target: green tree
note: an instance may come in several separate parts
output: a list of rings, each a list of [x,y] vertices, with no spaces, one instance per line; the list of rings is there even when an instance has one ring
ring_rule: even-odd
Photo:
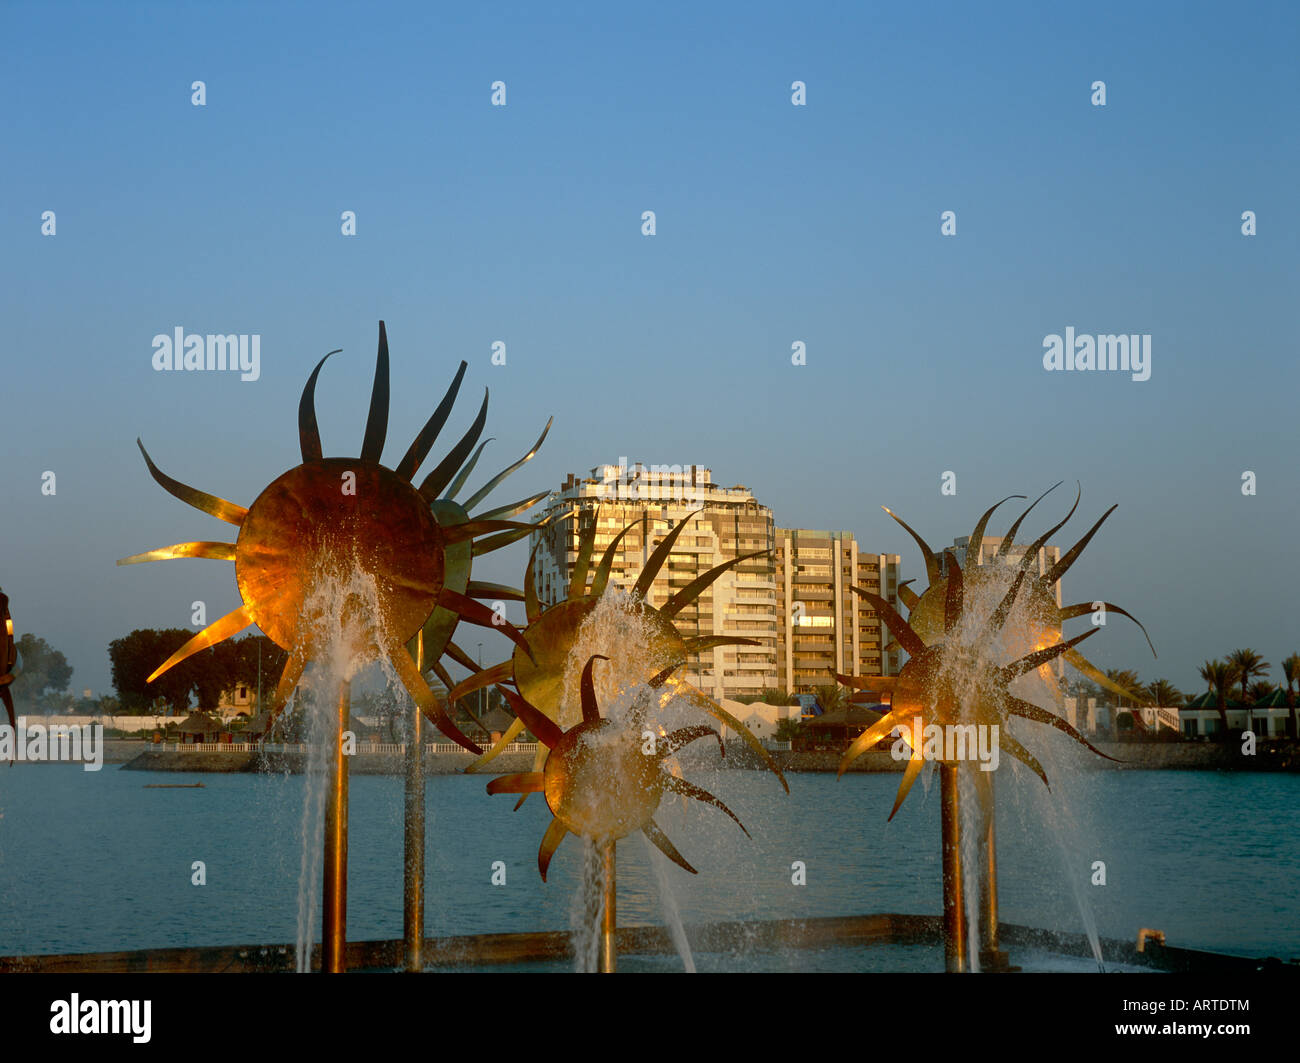
[[[137,629],[109,644],[112,682],[124,709],[138,714],[148,712],[159,698],[174,712],[182,715],[189,707],[190,697],[195,684],[194,669],[185,668],[189,661],[170,669],[151,683],[147,682],[148,676],[193,636],[191,630],[174,629]]]
[[[1136,704],[1143,689],[1139,677],[1135,671],[1127,669],[1108,669],[1105,674],[1111,681],[1130,693],[1128,697],[1117,695],[1117,707],[1130,707]]]
[[[1169,680],[1161,678],[1153,681],[1145,687],[1144,692],[1154,705],[1164,707],[1175,707],[1183,703],[1185,696]]]
[[[848,693],[844,687],[837,684],[818,687],[815,693],[818,701],[826,713],[837,711],[846,707],[848,703]]]
[[[25,632],[16,644],[20,659],[21,672],[10,688],[15,698],[37,705],[46,706],[48,697],[57,700],[57,696],[66,691],[73,672],[63,653],[49,645],[46,640]]]
[[[1237,679],[1241,685],[1243,703],[1248,704],[1248,682],[1258,676],[1267,675],[1270,666],[1260,655],[1250,648],[1241,648],[1233,651],[1228,657],[1228,663],[1234,667]]]
[[[777,721],[775,731],[776,740],[793,744],[799,734],[800,724],[798,718],[784,718]]]
[[[200,709],[215,710],[219,705],[226,690],[232,686],[229,676],[234,655],[233,647],[228,640],[196,653],[177,667],[185,669],[185,673],[193,679],[193,691],[197,705]]]
[[[96,707],[91,711],[95,714],[113,716],[121,713],[122,707],[119,699],[110,695],[102,695],[98,700]]]
[[[1206,681],[1209,691],[1215,694],[1221,726],[1221,736],[1225,741],[1228,736],[1228,722],[1226,714],[1227,691],[1236,679],[1236,671],[1233,665],[1216,659],[1204,662],[1199,671],[1201,678]]]
[[[269,700],[288,660],[288,653],[265,635],[250,633],[241,638],[222,643],[219,647],[229,647],[227,683],[223,693],[232,689],[237,685],[245,685],[253,690],[257,689],[259,674],[259,652],[260,656],[260,670],[264,700]],[[259,712],[266,706],[258,705]]]
[[[1297,701],[1294,685],[1300,680],[1300,654],[1293,653],[1282,661],[1283,674],[1286,681],[1287,701],[1291,709],[1291,737],[1300,737],[1300,721],[1297,717],[1296,707]]]

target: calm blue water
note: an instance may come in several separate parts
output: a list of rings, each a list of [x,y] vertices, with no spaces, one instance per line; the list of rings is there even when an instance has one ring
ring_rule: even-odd
[[[38,764],[0,769],[0,954],[51,953],[244,943],[292,943],[296,935],[302,777],[156,774]],[[1102,936],[1131,939],[1141,925],[1165,930],[1170,944],[1289,958],[1300,956],[1300,775],[1192,772],[1101,772],[1054,783],[1053,795],[1016,765],[999,775],[999,869],[1002,915],[1009,922],[1083,932],[1077,891],[1091,908]],[[665,867],[683,921],[940,911],[937,784],[928,794],[919,783],[892,824],[885,822],[899,777],[889,775],[791,775],[788,798],[773,777],[755,772],[690,770],[686,776],[726,800],[754,835],[751,842],[719,811],[695,803],[661,808],[659,823],[700,875]],[[569,928],[583,851],[576,838],[566,838],[543,885],[536,870],[536,849],[550,817],[538,795],[512,814],[513,797],[487,797],[484,776],[442,776],[428,780],[427,926],[431,935]],[[358,775],[352,781],[349,935],[353,940],[401,937],[401,779]],[[665,923],[648,845],[636,836],[619,844],[619,923]],[[747,955],[742,941],[733,957],[700,957],[700,968],[833,969],[856,960],[800,951],[777,958]],[[625,967],[680,967],[679,959],[627,957]],[[204,790],[145,790],[145,783],[203,781]],[[206,862],[207,885],[191,885],[191,864]],[[491,886],[492,863],[507,864],[507,885]],[[922,949],[903,965],[933,968],[931,954]],[[1096,859],[1106,863],[1106,886],[1090,884]],[[794,861],[806,864],[807,885],[791,885]]]

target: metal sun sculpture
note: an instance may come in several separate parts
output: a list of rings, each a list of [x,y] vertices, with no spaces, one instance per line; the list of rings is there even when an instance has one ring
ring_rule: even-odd
[[[499,518],[528,508],[536,498],[468,518],[466,511],[536,451],[536,447],[462,506],[450,500],[470,473],[481,449],[470,457],[486,421],[487,392],[473,426],[416,489],[413,480],[448,417],[466,367],[464,361],[446,395],[393,470],[381,464],[389,408],[389,357],[385,325],[381,322],[369,413],[359,458],[324,458],[316,418],[313,394],[319,372],[334,350],[319,361],[304,387],[298,413],[302,463],[276,478],[247,509],[176,481],[160,471],[137,439],[151,475],[165,490],[198,509],[240,528],[236,542],[187,542],[123,558],[118,565],[188,557],[234,561],[242,605],[197,634],[152,673],[149,681],[196,653],[254,624],[290,654],[270,708],[272,720],[284,707],[311,661],[322,656],[342,629],[349,633],[350,649],[358,660],[387,659],[420,710],[454,741],[477,754],[482,751],[457,728],[442,709],[405,645],[427,632],[436,656],[450,646],[451,631],[460,620],[502,631],[528,653],[521,634],[475,598],[476,593],[496,597],[502,589],[469,581],[469,559],[521,539],[537,526]],[[335,617],[322,592],[354,572],[373,584],[373,603],[351,593]]]
[[[582,628],[606,592],[619,542],[640,520],[627,525],[608,545],[588,585],[598,521],[594,520],[581,532],[577,559],[565,599],[544,608],[538,600],[535,575],[536,547],[530,558],[524,580],[524,598],[527,621],[523,643],[519,643],[511,659],[472,675],[449,693],[450,701],[479,688],[497,684],[509,696],[513,693],[504,684],[513,681],[518,695],[537,713],[554,724],[563,722],[565,673]],[[726,635],[683,637],[674,623],[675,616],[733,566],[766,555],[766,551],[740,555],[712,568],[675,592],[660,608],[651,606],[646,596],[680,536],[697,513],[691,513],[666,535],[646,562],[633,587],[628,608],[634,612],[648,636],[649,652],[668,692],[683,698],[732,729],[778,777],[788,794],[788,784],[768,752],[748,728],[703,691],[673,673],[693,654],[717,646],[758,646],[753,639]],[[527,722],[521,714],[488,752],[469,767],[475,771],[496,756],[522,732]],[[539,748],[534,767],[538,772],[547,758],[547,750]]]
[[[1104,758],[1066,719],[1012,694],[1008,688],[1017,679],[1061,657],[1098,683],[1131,697],[1133,693],[1113,683],[1074,648],[1097,631],[1097,627],[1063,642],[1062,621],[1093,612],[1098,604],[1140,623],[1123,609],[1106,602],[1057,607],[1054,588],[1116,506],[1112,506],[1081,539],[1044,574],[1029,571],[1041,547],[1072,517],[1079,502],[1078,496],[1066,517],[1030,545],[1014,569],[1014,579],[986,620],[974,614],[970,602],[992,599],[981,592],[1000,590],[998,567],[978,565],[985,529],[992,513],[1012,495],[987,510],[979,519],[967,545],[964,568],[949,549],[944,551],[944,564],[911,527],[886,509],[921,546],[930,586],[919,596],[905,586],[898,589],[911,614],[906,621],[887,600],[861,587],[852,589],[877,609],[909,659],[897,676],[836,676],[841,683],[864,692],[850,698],[860,704],[880,692],[891,696],[890,710],[851,744],[838,765],[841,776],[856,758],[899,728],[904,739],[929,725],[1000,725],[1000,746],[1048,783],[1043,767],[1004,727],[1011,716],[1055,727]],[[1021,639],[1034,647],[1030,653],[996,651],[992,645],[1001,637],[1014,609],[1025,619]],[[925,762],[921,749],[913,748],[889,819],[898,811]],[[1022,521],[1047,492],[1043,493],[1013,524],[998,547],[998,558],[1006,558]]]
[[[750,835],[736,815],[717,797],[666,770],[664,762],[687,744],[710,735],[722,742],[715,728],[700,725],[679,728],[657,739],[652,754],[644,751],[642,728],[648,721],[648,706],[642,701],[621,725],[601,716],[594,689],[592,670],[595,661],[609,659],[595,654],[586,662],[581,679],[581,722],[566,730],[515,692],[502,688],[519,717],[546,748],[542,771],[503,775],[488,782],[487,793],[543,793],[554,818],[543,837],[538,856],[539,871],[544,882],[553,853],[569,832],[604,847],[639,829],[671,860],[690,873],[696,873],[653,820],[662,799],[668,791],[718,807]],[[649,682],[651,688],[664,687],[669,676],[662,672]],[[666,688],[659,695],[661,706],[674,695]]]
[[[15,709],[10,686],[17,677],[16,667],[18,655],[14,635],[13,621],[9,609],[9,597],[0,589],[0,623],[4,624],[0,644],[0,700],[5,706],[10,728],[16,727]]]

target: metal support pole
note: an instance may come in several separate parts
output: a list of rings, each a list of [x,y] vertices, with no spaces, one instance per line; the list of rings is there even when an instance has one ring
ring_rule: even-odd
[[[603,846],[604,884],[603,890],[604,896],[598,967],[599,973],[614,973],[616,969],[616,956],[615,935],[617,922],[616,913],[616,882],[615,841],[610,841]]]
[[[423,971],[425,847],[425,780],[423,760],[422,712],[412,699],[410,707],[405,756],[404,861],[404,892],[403,896],[405,969],[409,972]],[[423,632],[417,636],[417,667],[423,667]]]
[[[996,951],[998,947],[998,907],[994,808],[992,806],[992,778],[986,773],[980,773],[986,775],[982,783],[987,795],[987,802],[982,809],[982,853],[984,866],[980,878],[981,895],[980,900],[980,910],[982,921],[980,937],[981,951]]]
[[[981,864],[979,878],[979,929],[980,971],[1008,970],[1008,955],[998,947],[998,904],[995,825],[994,773],[974,770],[980,817],[980,848]]]
[[[968,926],[963,887],[963,866],[961,846],[959,780],[959,764],[940,763],[943,909],[945,968],[948,973],[964,973],[970,970],[968,943]]]
[[[348,843],[348,763],[344,753],[344,733],[349,729],[350,681],[340,682],[333,757],[329,773],[329,789],[325,814],[323,907],[322,912],[322,971],[326,973],[341,973],[345,970]]]

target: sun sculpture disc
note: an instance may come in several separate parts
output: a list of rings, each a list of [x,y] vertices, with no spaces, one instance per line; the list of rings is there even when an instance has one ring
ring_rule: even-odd
[[[964,568],[949,549],[944,552],[944,561],[902,520],[886,509],[921,546],[930,586],[919,596],[905,587],[899,589],[911,615],[905,620],[887,600],[861,587],[852,588],[879,612],[898,643],[910,656],[897,677],[836,675],[841,684],[863,691],[850,699],[861,704],[882,693],[891,696],[890,710],[849,745],[838,767],[841,776],[855,759],[898,729],[911,752],[889,819],[897,812],[927,759],[915,745],[915,734],[928,726],[999,725],[999,746],[1031,769],[1047,785],[1048,779],[1038,760],[1005,730],[1008,719],[1019,718],[1055,727],[1100,756],[1106,757],[1061,716],[1014,695],[1009,688],[1015,681],[1061,657],[1095,681],[1132,698],[1133,693],[1113,683],[1074,648],[1099,630],[1095,628],[1063,641],[1062,622],[1095,611],[1097,604],[1139,622],[1123,609],[1106,602],[1057,607],[1054,588],[1115,507],[1111,507],[1082,538],[1043,575],[1031,570],[1042,546],[1071,518],[1079,502],[1079,496],[1065,518],[1032,543],[1014,567],[978,564],[986,524],[1004,499],[982,514],[968,543]],[[1005,560],[1021,523],[1046,491],[1013,524],[999,546],[997,558]],[[976,611],[971,602],[998,602],[986,615]],[[1008,643],[1006,627],[1014,612],[1018,629]],[[941,755],[928,758],[946,762]]]
[[[412,481],[448,417],[466,367],[464,363],[443,400],[394,469],[381,465],[389,408],[389,357],[385,325],[381,320],[375,373],[361,454],[356,458],[324,458],[315,414],[314,391],[321,368],[334,351],[322,358],[308,378],[298,409],[302,463],[276,478],[247,509],[176,481],[160,471],[137,439],[151,475],[165,490],[198,509],[240,528],[235,542],[184,542],[122,559],[119,564],[192,557],[234,561],[242,605],[197,634],[154,671],[149,681],[196,653],[255,624],[290,654],[269,710],[272,720],[284,707],[310,662],[323,656],[345,635],[346,649],[358,662],[386,659],[422,712],[453,740],[476,754],[482,751],[450,721],[405,646],[433,622],[437,657],[450,640],[452,629],[460,619],[502,632],[527,651],[520,632],[473,597],[485,588],[468,583],[468,558],[508,544],[532,532],[536,525],[500,519],[501,510],[470,519],[464,511],[537,451],[508,468],[462,508],[439,496],[445,490],[462,485],[479,453],[462,469],[481,434],[486,417],[487,394],[473,426],[417,488]],[[345,587],[342,603],[330,590]],[[536,499],[515,504],[520,512]]]
[[[599,514],[580,534],[578,556],[565,600],[543,607],[538,599],[535,574],[536,548],[530,558],[524,580],[524,601],[528,623],[511,659],[472,675],[451,691],[450,701],[495,683],[508,695],[517,694],[536,712],[554,723],[565,723],[564,676],[585,622],[591,617],[609,587],[610,575],[620,540],[641,520],[627,525],[607,547],[588,584]],[[710,569],[674,593],[663,605],[655,609],[646,598],[653,583],[696,511],[679,522],[659,543],[635,581],[628,605],[646,636],[649,656],[664,677],[660,681],[670,695],[680,697],[733,730],[777,776],[788,794],[788,784],[771,756],[750,730],[706,693],[675,674],[693,653],[720,646],[759,646],[753,639],[724,635],[684,637],[673,622],[678,612],[701,594],[725,572],[742,562],[766,555],[766,551],[740,555]],[[524,730],[527,721],[520,714],[498,742],[467,770],[477,770],[496,756]],[[548,752],[539,748],[534,769],[540,771]],[[645,682],[644,676],[619,676],[621,682]],[[595,647],[608,653],[613,647]]]
[[[722,742],[715,728],[701,725],[684,727],[664,734],[655,742],[652,754],[644,751],[642,728],[651,721],[645,697],[633,706],[629,718],[617,724],[601,715],[593,685],[593,663],[609,659],[595,654],[585,664],[581,680],[581,721],[566,731],[513,690],[501,688],[520,719],[545,747],[542,770],[501,776],[488,782],[487,793],[543,794],[553,816],[538,853],[539,872],[545,882],[551,859],[562,840],[571,832],[599,846],[609,845],[639,829],[670,859],[690,873],[697,873],[653,820],[665,794],[670,792],[713,805],[723,811],[749,836],[747,829],[722,800],[668,770],[664,762],[687,744],[710,735]],[[673,697],[664,672],[652,678],[647,686],[661,691],[658,696],[661,706]]]

